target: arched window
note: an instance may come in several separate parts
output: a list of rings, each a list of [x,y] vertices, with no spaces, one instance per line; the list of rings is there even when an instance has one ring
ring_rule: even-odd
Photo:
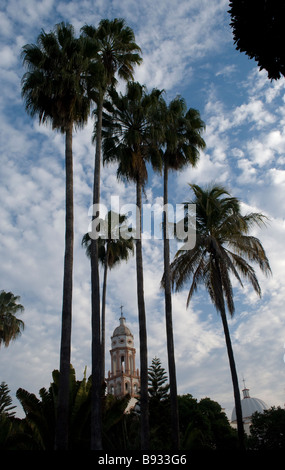
[[[130,371],[132,375],[134,372],[134,366],[133,357],[131,354],[129,358],[130,366]]]

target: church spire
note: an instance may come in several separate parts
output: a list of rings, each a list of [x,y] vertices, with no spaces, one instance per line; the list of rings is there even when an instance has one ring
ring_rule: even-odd
[[[245,380],[243,377],[244,389],[242,390],[243,394],[243,398],[250,398],[249,391],[248,387],[247,389],[246,387]]]
[[[119,319],[120,321],[120,325],[125,325],[126,318],[125,317],[123,314],[123,305],[120,306],[121,311],[121,315]]]

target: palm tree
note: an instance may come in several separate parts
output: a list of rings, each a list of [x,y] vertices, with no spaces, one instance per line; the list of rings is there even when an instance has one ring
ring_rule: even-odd
[[[238,379],[226,314],[226,305],[230,315],[233,316],[235,311],[234,305],[232,284],[230,274],[234,275],[242,287],[242,277],[249,281],[258,295],[261,295],[261,290],[254,270],[250,263],[255,262],[266,275],[271,272],[269,263],[261,243],[257,238],[248,234],[250,229],[254,225],[264,223],[264,216],[259,213],[252,213],[242,216],[239,199],[233,197],[221,186],[216,185],[203,189],[197,185],[190,185],[195,195],[193,202],[196,206],[196,244],[194,248],[188,250],[182,249],[178,251],[171,265],[171,275],[176,291],[180,290],[191,277],[191,282],[187,302],[187,307],[192,296],[199,284],[203,284],[206,288],[214,305],[221,316],[231,371],[237,419],[240,448],[244,447],[244,435]]]
[[[17,390],[16,395],[22,406],[26,416],[26,420],[34,447],[38,450],[53,450],[54,446],[55,420],[57,402],[60,380],[60,371],[54,370],[52,374],[53,380],[48,389],[43,387],[39,391],[40,399],[33,394],[21,388]],[[70,429],[69,444],[69,450],[88,449],[88,445],[90,440],[90,412],[91,378],[86,379],[86,369],[85,367],[83,380],[76,380],[76,374],[72,365],[70,365],[70,389],[69,412]]]
[[[24,307],[19,303],[20,297],[15,295],[11,292],[5,292],[3,289],[0,293],[0,348],[2,343],[7,348],[11,341],[17,339],[21,334],[24,329],[24,322],[16,317],[17,313],[24,310]]]
[[[89,25],[85,25],[82,29],[83,36],[93,42],[98,51],[96,62],[101,66],[100,71],[100,83],[96,79],[95,87],[91,87],[90,95],[97,105],[96,116],[95,136],[96,144],[93,189],[93,205],[98,207],[100,200],[101,145],[102,141],[102,117],[104,97],[109,86],[116,84],[115,74],[118,74],[119,78],[126,80],[133,79],[134,65],[141,63],[142,60],[139,54],[140,50],[139,46],[135,42],[135,37],[132,29],[126,26],[123,19],[116,19],[112,20],[102,19],[97,29]],[[101,350],[100,339],[100,298],[98,244],[97,239],[91,239],[91,290],[92,318],[92,377],[93,389],[92,410],[93,414],[92,419],[92,431],[91,448],[99,451],[102,447],[102,431],[100,406],[101,396],[101,378],[100,361],[97,360]],[[93,215],[97,217],[98,213]]]
[[[83,127],[88,118],[90,109],[90,100],[85,91],[85,80],[89,62],[84,53],[84,44],[82,38],[75,38],[73,26],[69,24],[59,23],[49,34],[42,31],[38,37],[36,44],[28,44],[23,47],[23,61],[28,70],[24,75],[22,82],[22,95],[25,101],[27,112],[32,116],[38,115],[40,123],[51,123],[52,128],[60,131],[65,134],[66,203],[66,223],[63,285],[62,324],[60,362],[61,381],[58,405],[56,444],[57,449],[67,449],[68,431],[68,405],[71,338],[72,308],[73,241],[73,164],[72,143],[73,127]]]
[[[127,232],[128,228],[126,223],[128,217],[123,214],[119,214],[109,211],[105,219],[103,226],[103,236],[98,237],[98,254],[100,262],[104,268],[103,284],[102,289],[102,302],[101,325],[102,364],[102,381],[105,381],[105,309],[106,303],[107,275],[108,269],[111,269],[116,266],[123,260],[127,261],[130,255],[134,250],[133,237],[127,237]],[[91,258],[91,239],[88,232],[82,239],[82,246],[85,247],[87,256]]]
[[[188,111],[184,99],[180,97],[176,97],[167,106],[165,102],[161,100],[162,121],[165,131],[163,142],[164,191],[164,219],[163,228],[164,250],[164,277],[165,311],[169,374],[170,384],[170,390],[172,417],[172,439],[173,447],[179,449],[179,425],[176,376],[173,333],[172,314],[171,286],[170,273],[170,252],[168,226],[168,176],[169,170],[180,170],[187,165],[195,166],[199,158],[199,149],[205,148],[205,143],[201,136],[201,132],[205,126],[197,110],[190,108]]]
[[[117,177],[136,183],[136,258],[137,282],[137,293],[139,324],[141,375],[141,443],[142,449],[147,449],[149,445],[148,396],[147,338],[144,293],[141,227],[142,189],[147,181],[147,161],[157,168],[161,167],[161,160],[160,153],[155,143],[156,127],[151,118],[151,114],[157,105],[161,91],[155,90],[148,94],[145,87],[136,82],[128,82],[126,95],[118,94],[114,89],[110,93],[112,101],[108,106],[108,113],[104,114],[103,125],[103,140],[104,162],[118,162]]]

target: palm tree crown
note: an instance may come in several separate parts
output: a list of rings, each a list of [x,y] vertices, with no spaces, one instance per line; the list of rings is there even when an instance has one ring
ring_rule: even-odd
[[[220,311],[224,306],[224,297],[230,314],[234,315],[234,305],[231,279],[230,274],[234,275],[242,286],[242,278],[249,280],[257,294],[261,296],[261,291],[255,271],[249,263],[257,263],[261,270],[267,274],[271,272],[268,260],[261,242],[254,236],[249,235],[249,231],[252,226],[264,223],[265,217],[259,213],[252,213],[242,216],[239,199],[232,197],[222,186],[214,186],[204,190],[196,185],[190,185],[194,192],[195,197],[192,203],[196,205],[196,246],[191,250],[179,250],[171,266],[172,280],[178,290],[182,287],[185,281],[192,276],[192,281],[188,295],[187,304],[200,283],[205,285],[216,308]],[[220,272],[222,291],[218,285],[217,278],[218,271]]]
[[[18,336],[19,337],[24,329],[24,322],[16,317],[16,314],[24,310],[24,307],[19,303],[20,297],[15,295],[11,292],[6,292],[2,290],[0,293],[0,348],[2,343],[7,348],[11,340],[15,340]]]
[[[109,211],[104,220],[102,220],[100,224],[101,232],[98,237],[98,251],[99,259],[102,265],[111,269],[116,265],[122,260],[128,261],[129,255],[134,251],[134,242],[132,237],[128,236],[128,229],[127,222],[128,216],[123,214],[119,214]],[[91,239],[89,233],[84,235],[82,242],[82,246],[85,247],[86,254],[90,259],[91,255]]]
[[[162,124],[165,128],[163,160],[168,169],[179,170],[188,165],[196,166],[199,158],[199,150],[205,148],[205,143],[200,133],[205,129],[205,125],[200,116],[200,112],[193,108],[187,109],[185,100],[178,96],[170,102],[168,106],[162,102]]]
[[[161,92],[155,88],[148,94],[145,87],[136,82],[129,82],[127,85],[127,91],[125,95],[119,94],[113,88],[110,92],[111,102],[106,103],[107,113],[104,113],[103,122],[103,138],[104,162],[111,162],[116,161],[119,163],[117,173],[118,177],[138,182],[143,186],[147,181],[148,176],[147,171],[147,162],[151,162],[155,168],[161,168],[161,156],[156,146],[156,141],[159,130],[155,125],[151,118],[151,114],[154,110],[157,104]]]
[[[84,44],[81,38],[75,38],[72,25],[61,23],[56,25],[54,31],[47,33],[42,31],[37,40],[37,44],[28,44],[23,47],[22,54],[23,60],[28,70],[24,75],[22,81],[22,95],[25,100],[26,110],[31,116],[38,115],[40,122],[51,122],[53,128],[57,128],[64,132],[71,123],[82,127],[88,119],[90,108],[90,101],[85,91],[85,81],[89,63],[88,59],[84,54]]]
[[[100,86],[104,88],[110,85],[115,85],[116,80],[115,76],[117,73],[119,77],[127,81],[133,78],[135,64],[139,64],[143,61],[140,55],[141,49],[135,42],[135,36],[133,30],[125,24],[125,20],[116,18],[112,20],[104,19],[101,20],[97,29],[91,25],[85,25],[82,29],[83,35],[94,41],[97,45],[98,49],[97,61],[98,59],[104,67],[104,79]]]

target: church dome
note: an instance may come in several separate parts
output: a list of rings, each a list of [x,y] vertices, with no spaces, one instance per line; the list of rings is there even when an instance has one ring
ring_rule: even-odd
[[[268,407],[265,403],[265,402],[258,398],[251,398],[249,395],[249,389],[244,388],[243,393],[243,398],[241,401],[242,412],[242,416],[244,421],[250,420],[251,416],[256,412],[263,413]],[[236,421],[236,410],[234,406],[232,413],[231,421],[234,422]]]
[[[113,333],[112,337],[117,336],[123,336],[121,335],[130,336],[134,337],[133,336],[130,330],[127,326],[125,322],[126,321],[125,317],[121,316],[120,319],[120,325],[117,327],[115,329]]]

